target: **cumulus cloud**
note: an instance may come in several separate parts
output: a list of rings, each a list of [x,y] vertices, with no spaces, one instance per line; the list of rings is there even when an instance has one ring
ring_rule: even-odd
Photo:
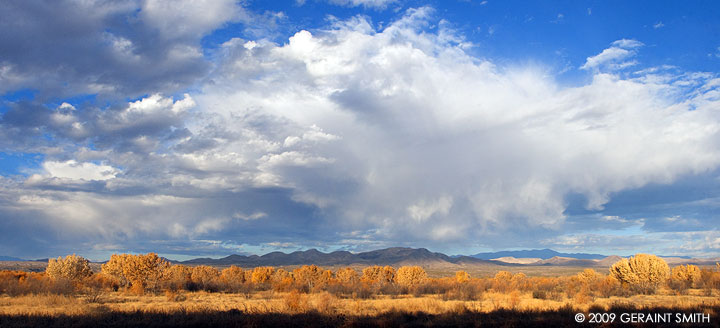
[[[133,98],[148,93],[175,91],[186,87],[207,72],[209,65],[203,56],[199,41],[202,36],[226,23],[246,19],[245,10],[235,1],[163,1],[159,0],[87,1],[62,0],[45,3],[25,2],[2,2],[0,11],[7,14],[0,24],[0,29],[13,32],[4,34],[0,41],[0,50],[3,54],[0,64],[0,94],[23,88],[38,90],[41,97],[51,98],[84,94],[97,94],[101,97],[113,99]]]
[[[569,247],[583,241],[573,235],[561,237],[565,228],[590,221],[596,227],[613,225],[634,226],[639,218],[615,214],[578,216],[569,213],[568,195],[578,195],[582,212],[602,212],[619,193],[653,185],[667,185],[689,176],[715,173],[720,163],[718,78],[712,74],[666,73],[664,79],[649,71],[627,76],[613,73],[614,69],[628,66],[643,44],[635,40],[620,39],[582,65],[593,78],[585,85],[562,87],[540,67],[500,66],[490,60],[471,57],[461,35],[436,22],[431,8],[417,8],[378,31],[364,17],[332,22],[328,29],[297,32],[281,45],[265,40],[230,39],[219,47],[207,80],[181,99],[154,94],[110,108],[51,108],[35,103],[15,104],[0,121],[10,131],[34,131],[24,145],[50,154],[39,181],[3,182],[6,187],[0,191],[2,214],[35,218],[25,226],[15,218],[2,224],[17,231],[43,225],[66,232],[67,222],[77,222],[84,239],[139,245],[139,240],[221,240],[211,245],[269,244],[325,245],[339,243],[358,248],[397,245],[448,245],[512,247],[544,240]],[[227,18],[199,19],[188,28],[208,32]],[[59,186],[54,178],[89,179],[92,183]],[[163,32],[171,39],[197,38],[196,34]],[[120,39],[117,47],[133,48]],[[171,22],[183,13],[164,17]],[[50,131],[52,143],[42,139]]]
[[[240,116],[253,108],[260,108],[276,122],[293,122],[299,126],[317,126],[339,138],[329,143],[305,149],[317,158],[330,159],[317,180],[316,170],[275,170],[265,167],[275,184],[292,188],[297,198],[310,202],[345,220],[348,226],[384,230],[392,238],[401,238],[410,230],[410,238],[445,240],[472,238],[509,230],[522,235],[524,229],[559,229],[565,220],[566,193],[582,193],[590,210],[602,209],[614,193],[655,183],[671,183],[681,175],[703,173],[718,166],[717,115],[710,111],[689,110],[703,102],[703,95],[684,100],[666,96],[678,91],[675,85],[620,77],[609,73],[595,73],[591,84],[572,88],[561,88],[534,68],[498,68],[491,62],[469,57],[461,47],[438,34],[420,33],[432,13],[426,8],[409,11],[407,15],[382,31],[368,31],[368,24],[360,18],[320,33],[298,32],[285,45],[259,44],[249,49],[242,40],[226,43],[224,63],[215,80],[223,82],[208,88],[198,98],[199,107],[215,104],[211,110],[226,117]],[[643,45],[640,41],[623,39],[612,43],[610,50],[589,58],[584,68],[628,66],[627,60]],[[274,155],[263,155],[265,159],[295,158],[300,155],[267,148]],[[298,137],[278,136],[277,142],[293,146]],[[711,79],[701,78],[695,81],[711,89]],[[408,223],[423,219],[424,225],[415,228]],[[340,191],[327,185],[345,186]],[[299,167],[309,162],[297,160]]]
[[[78,180],[106,180],[114,178],[118,174],[118,170],[110,166],[106,165],[91,163],[79,163],[74,160],[64,161],[66,162],[51,161],[43,162],[42,166],[45,171],[50,177],[55,178]]]
[[[587,58],[586,63],[579,68],[588,70],[595,69],[606,68],[612,70],[620,69],[635,65],[637,64],[637,62],[629,59],[637,54],[636,49],[642,47],[644,44],[636,40],[622,39],[613,42],[610,48],[604,49],[600,54]]]
[[[330,3],[345,6],[362,6],[366,8],[370,8],[381,9],[386,8],[388,4],[398,2],[398,0],[328,0]]]

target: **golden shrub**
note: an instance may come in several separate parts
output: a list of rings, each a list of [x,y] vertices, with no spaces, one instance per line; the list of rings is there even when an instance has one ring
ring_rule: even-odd
[[[508,282],[512,280],[513,274],[507,271],[498,271],[494,277],[495,280],[500,281],[506,281]]]
[[[271,279],[272,288],[276,291],[287,291],[291,290],[293,285],[295,281],[293,275],[293,273],[283,269],[278,269],[273,275]]]
[[[288,312],[294,313],[301,312],[307,312],[310,308],[307,295],[302,294],[295,290],[294,290],[284,296],[283,300],[286,308]]]
[[[273,267],[266,266],[264,267],[258,267],[254,268],[251,275],[251,279],[252,283],[260,284],[261,283],[268,283],[272,277],[275,270]]]
[[[165,272],[171,266],[168,262],[154,253],[135,255],[127,254],[113,254],[108,262],[102,265],[102,272],[117,279],[123,286],[135,285],[134,289],[138,289],[140,284],[144,288],[153,289],[157,288]]]
[[[188,267],[184,265],[173,265],[164,271],[162,280],[167,287],[172,290],[177,290],[185,288],[191,280],[192,268]]]
[[[336,277],[339,282],[346,285],[351,285],[357,283],[359,280],[359,276],[356,270],[352,269],[354,268],[347,267],[347,268],[338,269],[335,274]]]
[[[325,273],[323,269],[315,265],[305,265],[298,268],[293,271],[293,276],[296,282],[301,286],[306,287],[310,292],[314,287],[327,284],[330,277]]]
[[[465,283],[469,281],[470,279],[470,275],[465,271],[457,271],[455,275],[455,281],[458,283]]]
[[[653,288],[666,281],[669,275],[669,267],[664,260],[654,255],[644,254],[637,254],[629,259],[623,259],[613,264],[610,270],[610,274],[615,278],[623,283],[642,287]]]
[[[507,271],[498,271],[494,277],[492,283],[493,289],[499,292],[505,292],[510,291],[513,274]]]
[[[588,268],[577,274],[577,278],[581,283],[585,285],[589,285],[595,283],[597,280],[602,278],[603,277],[594,270],[589,268]]]
[[[697,266],[689,264],[685,266],[681,265],[673,268],[671,274],[671,279],[673,282],[681,284],[685,288],[691,287],[695,285],[700,281],[701,277],[701,270]]]
[[[220,277],[223,282],[230,284],[245,283],[245,273],[242,268],[233,265],[227,268],[226,268],[221,271],[221,275]]]
[[[371,266],[363,269],[363,273],[361,278],[363,282],[372,283],[389,283],[393,282],[395,275],[395,270],[390,266],[383,266],[385,267],[377,266]]]
[[[77,282],[85,278],[90,277],[93,273],[90,268],[88,260],[80,256],[74,255],[69,255],[64,258],[60,257],[56,259],[50,259],[45,271],[48,276],[54,279],[66,279]]]
[[[399,285],[408,286],[416,286],[426,282],[427,278],[427,274],[423,268],[419,266],[401,266],[397,271],[395,276],[395,280]]]
[[[201,265],[192,268],[191,277],[191,281],[196,284],[198,288],[202,289],[206,289],[213,288],[217,281],[220,275],[220,273],[216,268],[205,265]]]
[[[524,290],[529,288],[529,283],[527,279],[527,276],[523,273],[516,273],[516,274],[512,276],[512,278],[510,282],[513,289],[517,289]]]

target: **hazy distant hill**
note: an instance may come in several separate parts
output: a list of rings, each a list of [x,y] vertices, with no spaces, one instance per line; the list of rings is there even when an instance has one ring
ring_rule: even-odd
[[[415,249],[411,248],[395,247],[353,254],[346,251],[338,251],[326,253],[313,249],[289,253],[273,252],[261,256],[255,255],[246,256],[242,255],[231,255],[220,259],[200,258],[177,263],[196,265],[203,264],[217,266],[224,266],[235,265],[243,267],[300,265],[313,264],[323,266],[346,265],[421,265],[427,267],[452,267],[486,265],[515,266],[566,266],[589,267],[608,267],[622,258],[615,255],[607,256],[598,254],[578,253],[561,253],[550,249],[494,252],[490,253],[481,253],[470,256],[449,256],[445,254],[430,251],[424,248]],[[704,265],[714,265],[714,259],[691,259],[687,257],[665,257],[671,265],[690,263]]]
[[[479,259],[483,259],[487,260],[491,259],[507,257],[522,258],[538,258],[543,260],[547,260],[556,257],[561,257],[579,259],[594,259],[598,260],[603,259],[608,256],[599,254],[577,253],[562,253],[549,249],[536,249],[532,250],[506,251],[479,253],[471,256]]]
[[[26,260],[14,257],[6,256],[0,256],[0,261],[26,261]]]
[[[231,255],[220,259],[200,258],[181,262],[187,264],[231,265],[248,266],[275,266],[308,264],[325,265],[348,265],[352,264],[375,265],[418,264],[477,264],[494,262],[465,256],[452,258],[444,254],[431,252],[424,248],[417,249],[396,247],[353,254],[346,251],[337,251],[330,253],[324,253],[314,249],[303,251],[298,251],[288,254],[280,252],[273,252],[261,256],[253,255],[249,256],[237,255]]]

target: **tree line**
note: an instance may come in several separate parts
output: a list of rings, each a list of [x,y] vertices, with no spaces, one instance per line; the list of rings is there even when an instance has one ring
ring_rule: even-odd
[[[72,293],[81,292],[89,294],[113,290],[137,294],[202,290],[207,292],[250,293],[267,290],[282,292],[311,293],[325,291],[344,297],[368,298],[380,294],[392,295],[407,294],[442,294],[445,299],[477,300],[486,292],[510,293],[531,292],[534,298],[559,300],[565,297],[574,298],[581,303],[589,301],[595,297],[626,296],[634,294],[651,294],[664,287],[678,294],[686,293],[689,288],[701,288],[708,294],[720,288],[720,263],[713,269],[702,269],[694,265],[681,265],[671,269],[665,261],[654,255],[641,254],[616,262],[605,275],[589,268],[573,276],[559,277],[528,277],[521,273],[497,272],[494,277],[484,278],[471,277],[466,271],[459,271],[452,277],[430,278],[421,266],[369,266],[359,270],[348,267],[333,271],[313,265],[303,265],[292,270],[265,266],[245,269],[235,266],[222,269],[204,265],[190,266],[170,263],[154,253],[142,254],[115,254],[101,266],[101,272],[93,272],[87,259],[74,255],[49,260],[45,273],[32,273],[12,271],[0,272],[0,292],[12,295],[43,292],[50,293]]]

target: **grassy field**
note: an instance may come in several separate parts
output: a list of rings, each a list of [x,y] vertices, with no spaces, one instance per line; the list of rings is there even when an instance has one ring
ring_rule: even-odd
[[[221,324],[225,326],[301,326],[314,327],[337,326],[394,326],[398,325],[437,326],[453,326],[457,324],[469,326],[575,326],[574,315],[579,312],[586,313],[592,312],[703,313],[711,316],[711,322],[705,326],[717,327],[720,301],[716,295],[704,296],[702,290],[690,290],[687,295],[637,295],[626,297],[592,298],[580,304],[577,299],[543,300],[533,298],[531,293],[503,293],[487,292],[477,299],[468,301],[446,300],[440,295],[413,295],[380,296],[370,299],[357,299],[337,297],[327,292],[308,294],[265,291],[247,295],[243,294],[192,292],[168,293],[160,295],[131,295],[125,292],[110,292],[99,295],[29,295],[13,297],[0,296],[0,326],[210,326]]]
[[[500,310],[527,310],[555,311],[568,307],[581,311],[587,311],[591,308],[607,310],[614,306],[635,306],[641,308],[669,307],[675,309],[706,307],[710,309],[720,306],[718,295],[705,296],[701,290],[692,290],[686,295],[635,295],[627,297],[590,297],[583,301],[576,298],[566,298],[551,300],[533,298],[532,293],[506,293],[488,292],[474,300],[447,300],[441,295],[381,295],[368,299],[356,299],[348,297],[339,297],[326,292],[307,294],[301,293],[265,291],[251,294],[194,292],[172,292],[156,295],[134,295],[122,292],[110,292],[99,295],[28,295],[12,297],[5,295],[0,297],[0,315],[88,315],[106,312],[119,312],[130,313],[138,311],[152,313],[193,312],[238,310],[247,313],[265,314],[270,313],[294,313],[315,312],[330,314],[374,316],[395,311],[411,313],[420,312],[435,314],[465,312],[490,312]]]

